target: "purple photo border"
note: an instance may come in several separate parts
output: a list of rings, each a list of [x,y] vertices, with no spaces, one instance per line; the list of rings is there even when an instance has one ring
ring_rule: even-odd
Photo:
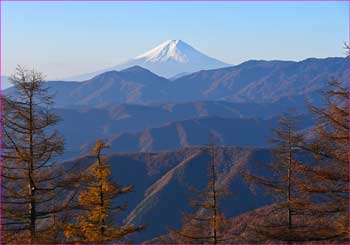
[[[0,2],[350,2],[350,0],[0,0]]]
[[[2,57],[3,53],[2,38],[2,2],[103,2],[166,2],[214,2],[212,3],[219,2],[348,2],[348,38],[347,43],[350,44],[350,0],[100,0],[102,1],[96,0],[0,0],[0,125],[2,125],[2,69]],[[2,130],[0,130],[0,152],[1,150],[0,159],[0,245],[2,245],[2,182]],[[350,159],[350,149],[348,149],[348,159]],[[350,175],[350,166],[348,166],[348,171]],[[350,89],[350,78],[348,84]],[[244,244],[247,245],[257,245],[255,244]],[[101,245],[99,244],[90,244],[93,245]],[[320,244],[312,244],[315,245],[322,245]],[[349,235],[349,242],[350,240],[350,233]],[[349,208],[349,214],[350,212],[350,206]],[[342,245],[341,243],[336,245]],[[348,243],[343,245],[349,245]],[[39,245],[39,244],[32,244],[35,245]],[[116,245],[115,243],[111,245]],[[211,245],[210,243],[206,245]],[[45,244],[40,244],[43,245],[47,245]],[[348,65],[350,66],[350,62]],[[350,114],[350,110],[348,113]],[[349,201],[350,203],[350,196]]]

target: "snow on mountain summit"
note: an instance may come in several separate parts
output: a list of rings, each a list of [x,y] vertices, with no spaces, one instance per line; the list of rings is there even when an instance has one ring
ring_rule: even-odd
[[[181,40],[167,40],[154,48],[125,62],[113,67],[92,73],[69,79],[73,80],[85,80],[104,72],[112,70],[121,70],[135,66],[140,66],[160,76],[168,77],[172,77],[182,73],[187,74],[202,70],[221,68],[229,65],[216,59],[210,57],[202,53],[183,41]]]
[[[224,67],[229,65],[216,59],[210,57],[197,50],[190,45],[181,40],[167,40],[154,48],[114,68],[126,68],[135,65],[143,67],[161,76],[172,77],[181,73],[191,73],[202,70],[214,69]]]
[[[163,43],[147,52],[136,57],[133,59],[144,59],[145,61],[154,62],[163,62],[172,59],[181,63],[186,63],[189,61],[187,55],[185,55],[189,52],[194,53],[193,51],[194,49],[190,46],[180,40],[168,40]]]
[[[165,62],[172,61],[180,63],[192,63],[190,62],[201,63],[202,61],[205,63],[209,61],[211,64],[214,60],[218,63],[224,63],[209,57],[201,53],[200,52],[181,40],[168,40],[147,52],[135,57],[134,60],[141,60],[145,62],[161,62],[159,63]]]

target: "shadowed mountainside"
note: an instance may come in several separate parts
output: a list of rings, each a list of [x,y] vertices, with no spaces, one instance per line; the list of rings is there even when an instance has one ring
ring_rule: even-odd
[[[147,225],[146,229],[133,238],[135,242],[141,242],[165,234],[167,227],[179,227],[181,223],[181,211],[191,211],[188,200],[192,194],[189,188],[203,189],[207,184],[208,166],[210,157],[205,148],[191,147],[172,151],[153,153],[115,153],[107,156],[112,172],[112,177],[117,183],[135,185],[135,191],[119,199],[119,203],[125,201],[129,203],[127,211],[121,218],[130,223]],[[227,186],[231,193],[222,207],[227,216],[231,216],[252,210],[263,205],[270,203],[270,199],[262,194],[257,195],[252,192],[240,176],[241,171],[256,168],[256,164],[267,162],[271,160],[271,152],[266,149],[231,147],[218,147],[217,152],[216,164],[220,186]],[[86,166],[95,160],[87,156],[66,163],[80,163]]]
[[[168,104],[149,106],[124,104],[118,105],[112,105],[96,108],[83,107],[71,108],[58,108],[54,111],[63,119],[58,125],[58,129],[63,135],[66,140],[66,155],[76,156],[81,153],[80,147],[87,144],[91,144],[99,138],[104,138],[114,142],[112,147],[114,151],[159,150],[172,149],[169,147],[177,147],[189,145],[199,145],[207,143],[206,138],[209,132],[217,132],[218,136],[227,133],[233,138],[222,137],[221,144],[249,145],[260,146],[266,141],[265,136],[271,135],[269,131],[276,120],[276,116],[285,111],[291,105],[287,103],[259,104],[249,103],[236,103],[207,101],[209,102],[197,102],[178,104]],[[241,135],[245,133],[251,134],[259,133],[249,140],[246,136],[242,144],[239,141],[236,134]],[[163,144],[168,139],[169,143]],[[153,139],[154,144],[149,142]],[[244,122],[249,122],[245,126]],[[270,120],[272,124],[268,125]],[[231,129],[233,133],[229,133]]]
[[[271,136],[271,128],[277,126],[277,118],[267,120],[211,117],[209,118],[193,119],[171,123],[162,127],[146,129],[141,132],[135,133],[124,133],[108,138],[108,142],[110,146],[109,152],[147,152],[169,150],[189,146],[200,146],[208,144],[209,135],[213,135],[216,139],[218,145],[247,146],[264,146],[268,144],[268,141]]]

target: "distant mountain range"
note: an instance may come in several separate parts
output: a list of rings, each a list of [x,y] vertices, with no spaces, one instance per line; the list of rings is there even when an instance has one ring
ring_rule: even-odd
[[[326,82],[333,79],[338,79],[342,81],[349,81],[350,73],[350,58],[333,58],[319,59],[311,58],[299,62],[285,61],[249,61],[236,66],[213,70],[196,72],[190,75],[179,78],[172,84],[171,91],[172,99],[180,101],[208,99],[212,100],[217,99],[238,102],[271,102],[286,98],[290,98],[299,96],[308,97],[321,89],[326,88]]]
[[[155,128],[147,128],[140,132],[134,133],[128,133],[126,132],[108,136],[107,141],[110,147],[106,152],[153,152],[176,149],[183,147],[208,145],[210,136],[214,136],[217,144],[220,145],[250,147],[260,147],[268,145],[269,140],[272,136],[271,129],[278,125],[278,118],[266,120],[236,118],[226,118],[210,117],[206,118],[192,119],[170,123],[161,127]],[[93,141],[85,148],[88,152],[93,146],[95,142]]]
[[[141,66],[161,76],[169,78],[186,73],[192,73],[201,70],[206,70],[229,66],[229,64],[223,62],[205,55],[188,44],[181,40],[167,40],[156,47],[132,59],[117,65],[113,67],[86,74],[76,76],[65,79],[66,80],[82,81],[90,79],[93,77],[108,71],[119,70],[125,69],[134,66]]]
[[[97,108],[82,107],[58,108],[53,111],[63,119],[59,124],[57,128],[62,134],[66,140],[65,158],[79,155],[87,152],[98,138],[102,138],[108,141],[111,145],[107,152],[155,151],[168,150],[180,147],[208,144],[208,134],[215,134],[220,145],[255,146],[265,146],[271,134],[270,129],[276,125],[278,115],[288,110],[293,104],[280,102],[268,104],[244,103],[232,103],[221,101],[204,101],[187,103],[154,105],[150,106],[122,104],[118,105],[109,105]],[[307,127],[310,123],[310,119],[304,118],[302,127]]]
[[[333,79],[348,81],[350,76],[349,58],[336,58],[316,59],[312,58],[300,62],[282,61],[249,61],[236,66],[198,72],[187,75],[171,81],[155,74],[139,66],[135,66],[121,71],[112,71],[104,73],[84,82],[74,82],[54,81],[46,83],[51,92],[56,93],[56,106],[61,107],[76,105],[96,106],[120,103],[143,104],[175,103],[208,100],[218,100],[234,102],[267,103],[281,100],[305,102],[306,98],[313,99],[318,92],[326,87],[326,82]],[[4,91],[5,94],[11,94],[11,88]]]
[[[290,108],[295,108],[301,112],[306,112],[306,100],[319,103],[319,91],[327,87],[326,82],[333,79],[348,81],[350,76],[349,58],[329,58],[325,59],[308,59],[300,62],[280,61],[249,61],[236,66],[197,72],[171,81],[139,66],[130,67],[121,71],[106,72],[84,82],[49,81],[45,84],[51,93],[55,94],[55,110],[64,120],[57,127],[66,139],[66,157],[73,157],[85,152],[97,138],[102,137],[111,143],[113,151],[162,151],[186,146],[206,144],[209,133],[215,132],[221,140],[221,145],[255,146],[264,146],[270,135],[269,129],[276,124],[276,116]],[[246,141],[238,140],[240,133],[249,133],[250,137]],[[6,95],[14,95],[14,88],[8,88],[2,92]],[[274,121],[268,121],[273,117]]]
[[[278,117],[265,120],[259,119],[237,118],[203,117],[205,118],[192,119],[170,123],[161,127],[155,128],[147,128],[140,132],[134,133],[129,133],[125,132],[120,134],[111,135],[106,139],[110,147],[107,152],[154,152],[175,149],[190,146],[201,146],[209,144],[209,138],[214,137],[216,144],[222,146],[260,147],[269,146],[269,141],[273,136],[272,129],[278,127]],[[302,127],[304,128],[311,125],[311,120],[304,118]],[[91,142],[85,150],[90,150],[95,142]]]

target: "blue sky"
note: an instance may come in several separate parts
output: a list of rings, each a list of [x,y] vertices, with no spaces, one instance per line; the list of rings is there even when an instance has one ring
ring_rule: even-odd
[[[349,32],[349,9],[348,2],[197,2],[51,2],[2,2],[2,27],[2,67],[5,75],[11,74],[18,63],[45,72],[49,78],[68,77],[72,75],[90,72],[115,65],[146,51],[168,39],[181,39],[204,53],[228,63],[237,64],[250,59],[263,59],[300,60],[310,57],[344,56],[344,51],[342,47],[343,42],[348,40]]]

